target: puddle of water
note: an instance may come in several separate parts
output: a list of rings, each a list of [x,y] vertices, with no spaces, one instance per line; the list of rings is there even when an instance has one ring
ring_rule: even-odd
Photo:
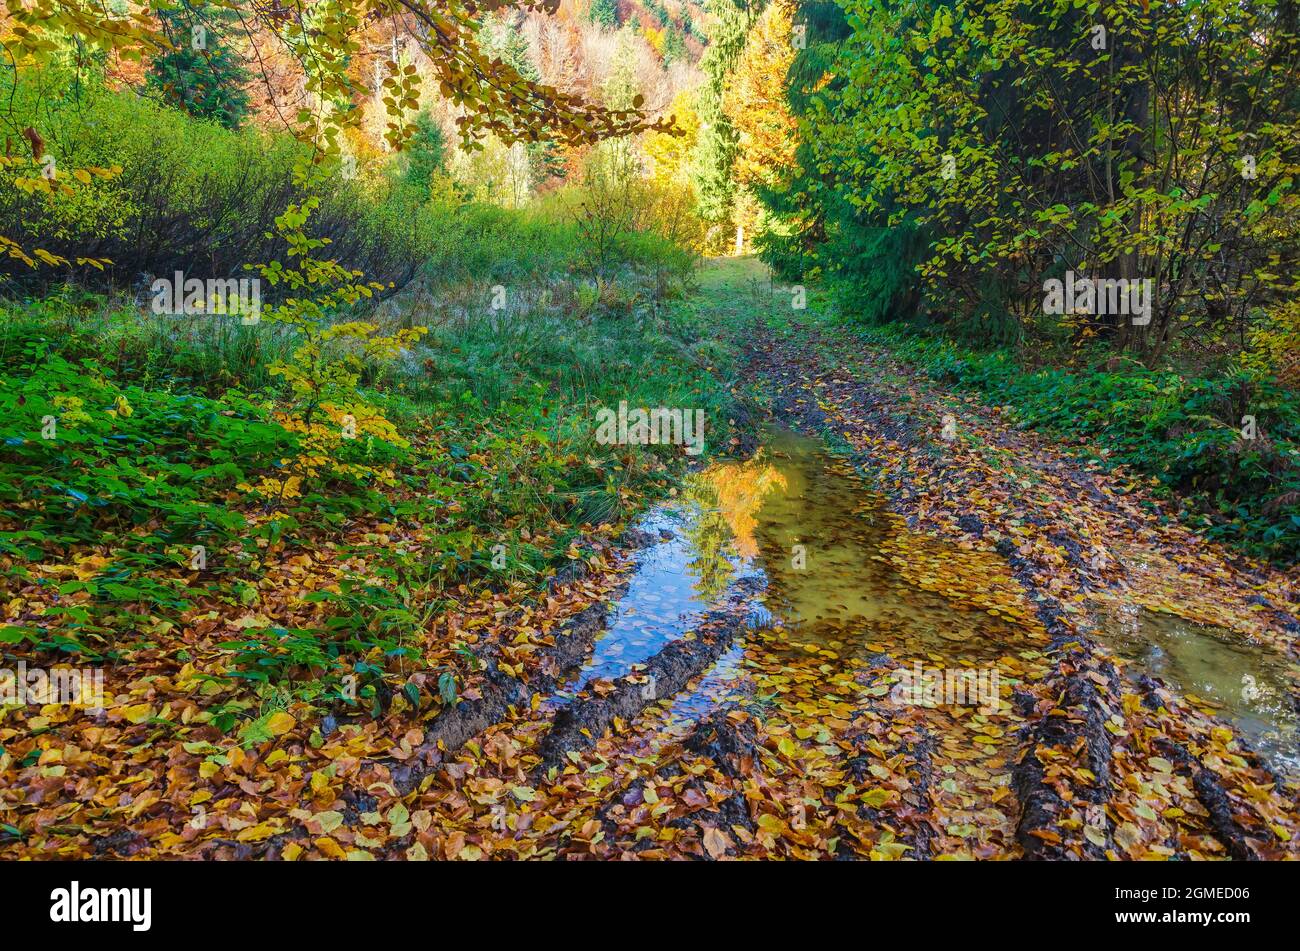
[[[1209,702],[1204,705],[1232,724],[1277,772],[1300,776],[1300,720],[1291,701],[1287,660],[1267,647],[1249,643],[1232,631],[1194,623],[1134,605],[1124,605],[1102,615],[1092,633],[1100,642],[1141,671],[1159,679],[1179,695]]]
[[[569,687],[574,692],[596,679],[623,675],[689,629],[692,621],[718,602],[731,583],[751,573],[766,577],[767,593],[751,607],[750,628],[779,628],[782,638],[765,640],[762,649],[820,661],[870,657],[887,650],[903,664],[915,659],[965,666],[992,662],[1008,651],[1041,647],[1024,626],[987,613],[979,603],[953,603],[960,590],[942,591],[964,573],[968,591],[989,591],[988,573],[1007,571],[999,559],[953,548],[927,553],[943,561],[947,580],[927,577],[933,591],[908,576],[913,554],[925,561],[920,543],[850,469],[827,453],[820,442],[789,432],[771,432],[767,450],[750,461],[718,463],[689,478],[682,497],[648,514],[636,527],[669,538],[639,553],[637,568],[590,660]],[[701,713],[743,671],[743,651],[732,650],[693,693],[677,699],[673,711],[685,715]]]
[[[872,643],[882,638],[905,643],[915,653],[935,654],[954,662],[990,660],[1024,640],[1023,631],[982,611],[965,611],[935,583],[929,591],[908,576],[907,563],[924,554],[919,540],[845,464],[829,455],[818,442],[789,432],[776,432],[769,439],[770,464],[720,465],[702,474],[700,496],[708,500],[708,486],[723,486],[714,492],[742,550],[750,552],[768,578],[767,608],[791,631],[791,638],[827,647],[844,656],[873,654]],[[742,480],[767,465],[780,475],[750,512],[743,507],[750,497],[727,489],[732,480]],[[953,548],[942,553],[951,563],[951,575],[979,575],[1002,567],[996,560]]]
[[[652,532],[668,527],[674,537],[637,554],[639,565],[591,659],[572,686],[623,674],[690,629],[690,620],[723,599],[731,583],[752,572],[766,584],[749,606],[748,629],[702,677],[666,702],[659,721],[637,741],[643,756],[669,736],[684,736],[694,722],[715,708],[739,701],[788,731],[786,742],[805,742],[811,776],[847,751],[839,739],[851,729],[862,750],[896,765],[915,753],[897,747],[903,735],[928,735],[936,785],[932,791],[945,809],[945,850],[976,857],[1003,854],[1014,834],[1013,754],[1017,740],[1007,715],[1014,684],[1042,676],[1048,665],[1041,652],[1049,640],[1003,559],[914,534],[846,464],[830,455],[820,442],[786,432],[773,432],[763,453],[746,462],[719,462],[690,477],[680,497],[652,513],[637,527]],[[898,703],[898,735],[870,708]],[[570,694],[553,697],[549,704],[565,704]],[[904,682],[919,688],[894,694]]]
[[[597,678],[611,679],[628,673],[634,664],[643,663],[687,630],[717,601],[730,579],[752,572],[752,568],[733,556],[723,564],[702,564],[690,534],[695,527],[688,513],[677,507],[666,507],[647,514],[635,527],[663,539],[641,552],[627,590],[613,611],[606,631],[597,639],[592,656],[568,689],[575,693]]]
[[[588,663],[548,705],[561,705],[594,679],[620,677],[693,628],[694,620],[723,600],[730,585],[749,573],[763,578],[763,593],[751,600],[748,627],[725,654],[687,689],[666,699],[653,724],[635,739],[633,755],[649,756],[671,737],[683,737],[709,711],[737,701],[801,744],[798,748],[812,778],[843,766],[842,755],[864,750],[880,760],[864,782],[886,781],[915,751],[898,745],[901,736],[925,737],[933,782],[928,792],[940,825],[940,852],[987,858],[1013,851],[1017,802],[1011,783],[1019,742],[1010,694],[1017,683],[1038,681],[1050,668],[1046,633],[1003,558],[911,532],[855,472],[815,440],[778,430],[768,434],[765,450],[748,462],[717,462],[688,479],[679,498],[647,514],[637,527],[667,538],[637,553],[638,565]],[[1272,666],[1261,651],[1184,626],[1171,628],[1138,615],[1112,647],[1178,690],[1221,705],[1218,710],[1275,763],[1295,754],[1294,715],[1288,722],[1285,668]],[[901,683],[937,681],[944,687],[896,694]],[[1249,706],[1237,686],[1255,684]]]

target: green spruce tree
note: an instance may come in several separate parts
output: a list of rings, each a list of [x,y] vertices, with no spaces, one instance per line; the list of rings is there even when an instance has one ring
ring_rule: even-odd
[[[663,61],[666,66],[686,58],[687,50],[681,33],[674,26],[668,25],[666,31],[662,51]]]
[[[221,29],[232,22],[235,14],[230,10],[183,2],[174,9],[156,11],[162,30],[175,48],[154,58],[146,78],[146,86],[169,103],[198,118],[210,119],[227,128],[239,128],[249,111],[249,97],[245,88],[250,76],[235,53],[221,39]]]
[[[421,111],[415,121],[415,131],[403,151],[404,161],[403,180],[427,193],[436,175],[444,171],[447,157],[447,145],[444,130],[428,111]]]
[[[736,148],[736,134],[722,108],[724,86],[742,51],[749,28],[761,10],[761,6],[742,0],[708,0],[707,7],[714,17],[708,46],[700,62],[706,76],[699,93],[698,112],[701,123],[694,161],[701,215],[708,221],[718,225],[729,221],[734,201],[735,187],[731,172]]]
[[[592,0],[588,12],[588,19],[592,22],[610,29],[616,29],[620,24],[618,8],[618,0]]]

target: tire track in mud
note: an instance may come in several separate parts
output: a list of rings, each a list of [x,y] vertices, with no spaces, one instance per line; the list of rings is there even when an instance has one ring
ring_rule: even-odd
[[[638,775],[620,793],[609,797],[594,814],[608,838],[629,853],[642,854],[656,847],[649,839],[618,840],[619,833],[627,825],[643,826],[651,820],[651,804],[645,792],[686,757],[698,757],[711,765],[708,773],[690,777],[683,789],[683,798],[697,805],[693,811],[670,819],[665,825],[674,830],[697,833],[704,844],[697,858],[708,859],[734,857],[740,852],[725,830],[740,828],[752,834],[756,827],[741,784],[753,775],[760,757],[756,723],[747,713],[725,706],[699,719],[683,738],[658,751],[654,767],[648,775]],[[729,788],[719,797],[710,793],[723,784]]]
[[[508,719],[511,709],[525,709],[535,695],[552,696],[591,654],[597,640],[607,629],[610,605],[621,600],[628,590],[629,579],[625,578],[602,600],[592,603],[568,619],[539,653],[537,670],[524,679],[501,670],[502,651],[500,641],[489,641],[473,653],[485,676],[476,698],[459,700],[424,725],[425,739],[410,758],[393,766],[393,784],[404,796],[440,765],[445,755],[455,751],[475,736]],[[620,549],[632,559],[632,572],[639,569],[639,553],[661,541],[654,535],[629,527],[617,539]],[[586,566],[579,562],[569,577],[552,579],[557,585],[586,575]],[[509,630],[512,622],[509,617],[502,623],[502,630]]]
[[[1045,857],[1045,842],[1034,833],[1051,830],[1064,799],[1048,781],[1038,755],[1051,756],[1046,750],[1061,745],[1076,751],[1082,741],[1087,762],[1105,776],[1109,771],[1110,746],[1095,732],[1061,729],[1054,723],[1051,731],[1033,731],[1023,760],[1013,774],[1020,809],[1016,822],[1017,838],[1027,857]],[[751,370],[775,382],[780,391],[773,410],[815,432],[836,431],[833,422],[815,394],[807,393],[810,398],[796,396],[801,379],[820,379],[825,369],[816,353],[809,358],[806,377],[785,350],[772,347],[772,338],[764,333],[749,351]],[[831,379],[850,400],[867,407],[867,420],[882,438],[903,447],[916,450],[924,441],[911,418],[885,412],[886,403],[868,385],[840,371]],[[1058,601],[1049,595],[1033,598],[1038,617],[1046,630],[1055,637],[1054,646],[1069,636]],[[1011,565],[1013,575],[1031,595],[1042,594],[1025,560],[1013,558]],[[1075,688],[1095,724],[1099,704],[1092,683],[1075,678]],[[860,471],[871,472],[881,461],[868,452],[854,452],[854,462]],[[983,536],[984,524],[977,516],[964,517],[963,529],[974,536]],[[905,515],[909,514],[896,497],[891,497],[891,508]],[[1085,843],[1094,856],[1096,847]]]
[[[761,582],[753,578],[742,578],[731,586],[721,606],[710,611],[690,630],[672,641],[645,662],[641,671],[615,679],[606,691],[588,690],[555,713],[551,728],[538,745],[541,761],[533,774],[533,780],[540,780],[549,770],[562,768],[568,753],[589,748],[614,725],[617,719],[630,720],[660,698],[674,696],[709,669],[729,647],[747,620],[750,600],[761,590]]]
[[[565,620],[539,648],[536,669],[526,677],[515,676],[502,669],[503,643],[500,638],[489,639],[470,649],[481,677],[473,684],[475,696],[463,696],[419,725],[424,739],[404,757],[382,756],[370,759],[363,770],[366,776],[349,783],[339,795],[345,826],[357,826],[362,815],[377,808],[385,791],[398,801],[405,800],[443,767],[448,756],[482,733],[511,719],[512,713],[527,710],[535,693],[550,695],[589,656],[596,640],[605,629],[610,602],[619,599],[628,586],[625,578],[603,598],[592,602]],[[311,834],[303,823],[253,846],[238,844],[235,857],[246,859],[278,855],[287,843],[309,839]],[[531,602],[556,588],[584,578],[589,570],[584,562],[567,565],[564,574],[553,577],[543,591],[529,597]],[[629,530],[617,539],[617,546],[634,560],[636,551],[653,543],[651,537]],[[512,623],[522,615],[522,606],[502,621],[501,631],[510,631]],[[347,724],[330,723],[327,733]]]
[[[382,789],[401,802],[407,800],[450,763],[449,757],[468,742],[498,728],[527,727],[529,719],[545,715],[535,700],[553,697],[591,658],[595,643],[606,631],[611,607],[627,593],[630,575],[614,587],[605,598],[589,605],[567,619],[537,654],[537,663],[526,678],[503,671],[502,641],[490,639],[473,650],[481,672],[473,697],[463,697],[421,725],[425,739],[403,759],[374,760],[370,769],[379,773],[369,781],[351,784],[340,796],[345,826],[355,826],[380,806]],[[533,750],[543,760],[529,772],[529,783],[545,783],[545,773],[555,766],[562,774],[568,753],[589,750],[615,725],[636,718],[658,702],[677,695],[712,667],[746,624],[750,602],[762,587],[761,578],[750,576],[734,581],[716,606],[631,673],[613,680],[611,689],[598,693],[590,689],[554,712]],[[275,854],[288,842],[310,838],[310,831],[302,825],[253,847],[240,847],[241,858]],[[633,571],[637,570],[638,552],[658,544],[664,538],[629,527],[619,539],[620,548],[633,555]],[[648,677],[654,677],[655,691],[646,691]],[[502,631],[510,630],[510,617],[502,621]]]

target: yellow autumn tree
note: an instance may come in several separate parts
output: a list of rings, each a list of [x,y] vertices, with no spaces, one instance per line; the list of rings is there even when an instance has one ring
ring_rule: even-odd
[[[652,197],[652,214],[660,231],[690,247],[700,248],[703,240],[704,226],[699,214],[691,157],[698,138],[700,121],[694,105],[694,92],[684,89],[676,95],[668,110],[677,134],[655,131],[645,134],[642,140],[642,151],[648,160]]]
[[[695,147],[699,129],[699,119],[694,106],[692,91],[684,90],[676,94],[668,110],[681,134],[677,135],[661,132],[653,132],[645,135],[643,149],[651,164],[651,175],[654,182],[664,188],[691,187],[690,155]]]
[[[793,25],[793,5],[783,0],[777,0],[762,13],[748,37],[732,81],[724,93],[723,109],[739,136],[733,175],[742,186],[777,186],[783,170],[794,168],[798,136],[797,123],[791,114],[785,96],[786,75],[795,56]]]

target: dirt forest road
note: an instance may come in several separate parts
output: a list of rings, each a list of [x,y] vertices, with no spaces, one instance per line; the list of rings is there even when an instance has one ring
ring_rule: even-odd
[[[1297,607],[1290,577],[1204,542],[1148,497],[1147,487],[1015,426],[1005,413],[950,392],[823,320],[787,310],[753,261],[712,263],[691,306],[737,346],[735,389],[749,444],[692,471],[671,497],[614,539],[590,536],[582,566],[537,584],[465,591],[421,633],[428,649],[461,644],[475,659],[455,701],[417,717],[397,702],[381,716],[277,716],[268,735],[242,744],[186,719],[203,687],[162,662],[152,677],[118,687],[112,710],[60,713],[29,738],[6,737],[6,822],[23,833],[0,841],[5,855],[318,859],[733,859],[1275,858],[1297,855],[1296,731]],[[415,544],[389,525],[386,544]]]
[[[1201,696],[1194,663],[1156,671],[1140,648],[1163,636],[1169,649],[1272,689],[1273,702],[1294,711],[1297,613],[1288,577],[1202,541],[1149,499],[1143,486],[1008,425],[999,411],[943,391],[903,365],[807,322],[771,318],[774,297],[754,263],[727,261],[707,271],[698,305],[746,341],[741,386],[765,419],[753,458],[716,462],[687,482],[682,499],[629,535],[640,551],[623,560],[605,606],[588,607],[554,640],[565,661],[587,670],[549,700],[505,678],[518,703],[403,801],[407,811],[461,827],[438,841],[444,853],[623,857],[978,858],[1257,858],[1295,855],[1294,717],[1285,708],[1270,722],[1273,757],[1253,750],[1238,727],[1256,722],[1229,697]],[[943,693],[955,671],[967,687],[992,670],[1002,689],[993,707]],[[898,690],[909,672],[934,673],[938,696]],[[1226,638],[1233,663],[1219,664]],[[542,675],[542,694],[558,683]]]

